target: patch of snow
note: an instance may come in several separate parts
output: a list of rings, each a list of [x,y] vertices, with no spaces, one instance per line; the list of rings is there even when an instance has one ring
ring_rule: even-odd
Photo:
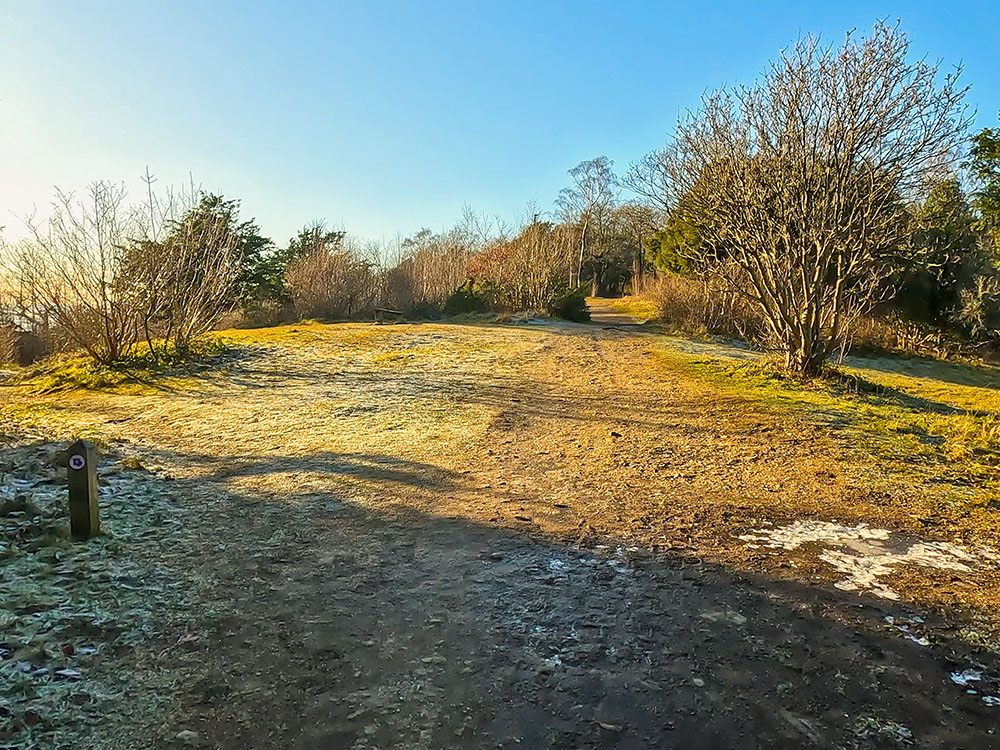
[[[768,547],[793,550],[808,542],[819,542],[842,543],[846,541],[883,541],[889,539],[890,534],[888,530],[871,528],[866,523],[852,526],[823,521],[807,520],[798,520],[787,526],[759,531],[740,536],[741,540],[760,543]]]
[[[566,561],[556,558],[552,558],[547,561],[547,567],[549,571],[556,573],[565,573],[569,566]]]
[[[956,684],[965,687],[971,682],[977,682],[982,680],[982,672],[977,670],[967,669],[960,672],[952,672],[950,676],[952,681]]]
[[[908,544],[898,541],[899,534],[886,529],[875,528],[863,523],[854,525],[814,520],[799,520],[781,528],[761,529],[738,537],[752,548],[760,546],[778,550],[794,550],[808,543],[824,544],[826,548],[819,555],[819,559],[847,576],[833,585],[837,588],[846,591],[867,592],[886,599],[896,600],[900,596],[881,581],[897,567],[915,565],[945,570],[969,573],[986,560],[993,561],[997,560],[997,552],[984,548],[972,551],[961,545],[953,543],[920,541]]]

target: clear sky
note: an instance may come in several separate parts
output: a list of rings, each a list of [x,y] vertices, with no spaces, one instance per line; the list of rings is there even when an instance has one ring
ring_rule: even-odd
[[[256,217],[266,233],[282,244],[303,223],[321,217],[365,238],[379,238],[450,226],[465,203],[487,213],[515,219],[529,200],[548,211],[571,166],[605,153],[621,168],[664,142],[679,113],[697,105],[700,94],[723,84],[751,80],[792,40],[811,31],[838,42],[849,28],[867,29],[877,19],[900,20],[918,54],[951,66],[963,63],[978,126],[996,125],[1000,101],[1000,2],[710,2],[435,2],[352,2],[160,0],[0,0],[0,223],[9,239],[21,233],[18,217],[36,207],[44,215],[55,187],[79,189],[98,177],[134,185],[147,164],[163,183],[187,183],[190,174],[201,187],[243,200],[244,214]]]

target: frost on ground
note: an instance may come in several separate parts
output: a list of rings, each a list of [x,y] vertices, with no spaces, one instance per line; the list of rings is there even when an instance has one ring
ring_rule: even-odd
[[[784,527],[758,530],[739,537],[753,548],[761,546],[775,549],[794,550],[806,544],[817,544],[825,547],[818,558],[847,576],[835,584],[838,590],[868,592],[880,597],[895,600],[900,599],[898,594],[881,580],[891,574],[896,568],[915,565],[924,567],[968,573],[991,562],[995,565],[998,558],[998,552],[986,549],[971,550],[963,545],[945,542],[908,541],[905,535],[885,529],[871,527],[866,524],[848,525],[816,520],[800,520]]]
[[[126,724],[153,722],[159,707],[156,696],[140,699],[135,678],[109,666],[150,642],[174,612],[183,612],[190,583],[179,580],[171,571],[136,554],[146,545],[158,550],[182,524],[181,513],[147,472],[139,470],[135,459],[106,456],[100,464],[102,535],[82,544],[69,541],[63,454],[54,443],[0,435],[0,711],[0,750],[71,747],[113,732],[118,717],[128,705]]]

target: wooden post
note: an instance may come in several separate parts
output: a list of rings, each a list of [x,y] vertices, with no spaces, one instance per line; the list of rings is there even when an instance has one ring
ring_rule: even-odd
[[[100,533],[97,475],[96,469],[97,457],[95,447],[87,441],[79,440],[69,447],[67,460],[69,499],[72,538],[76,540],[86,540]]]

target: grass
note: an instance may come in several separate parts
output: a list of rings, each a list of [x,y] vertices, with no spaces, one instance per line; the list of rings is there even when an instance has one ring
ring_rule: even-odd
[[[645,321],[655,319],[660,315],[656,305],[650,300],[646,298],[638,296],[626,296],[621,298],[607,300],[607,304],[612,308],[623,313],[630,315],[640,320]]]
[[[660,338],[671,345],[658,347],[671,366],[727,396],[800,415],[838,438],[848,450],[885,469],[878,481],[917,478],[924,487],[984,506],[1000,496],[1000,370],[993,367],[916,358],[854,357],[815,380],[795,380],[752,353],[712,343]],[[281,361],[298,367],[308,377],[321,368],[332,378],[367,369],[391,379],[409,371],[450,373],[467,362],[490,373],[495,366],[506,367],[513,343],[527,357],[534,347],[521,332],[488,326],[461,327],[465,334],[452,336],[447,325],[374,326],[362,324],[327,325],[304,321],[288,326],[227,331],[201,341],[194,362],[183,363],[177,358],[155,360],[139,348],[121,367],[103,367],[84,357],[52,360],[22,371],[17,379],[25,392],[42,395],[81,390],[154,398],[164,390],[190,394],[198,410],[198,392],[228,393],[226,355],[238,349],[283,352]],[[61,401],[23,399],[2,409],[8,416],[23,424],[58,421],[67,404]],[[418,432],[438,421],[423,402],[431,393],[411,393],[423,405],[409,414]],[[649,303],[634,297],[613,301],[614,306],[641,318]],[[346,391],[330,408],[349,413],[358,395]],[[459,426],[446,419],[443,428],[446,434]],[[325,407],[326,400],[305,400],[315,408]],[[359,428],[374,426],[368,413]],[[381,376],[369,382],[380,390]],[[391,438],[402,437],[397,425]]]
[[[996,369],[922,360],[855,358],[816,381],[791,380],[749,350],[726,344],[582,327],[415,324],[300,324],[220,333],[227,345],[250,353],[235,360],[207,360],[200,372],[156,376],[179,386],[163,389],[128,382],[97,391],[80,390],[37,396],[28,382],[0,400],[0,418],[67,439],[77,435],[124,442],[177,477],[283,505],[310,502],[316,497],[340,497],[379,511],[399,505],[491,523],[506,523],[522,514],[552,534],[610,534],[644,542],[670,537],[734,565],[768,566],[749,558],[732,536],[761,522],[807,517],[862,521],[943,540],[959,538],[1000,548],[1000,531],[989,503],[1000,496],[1000,385]]]
[[[795,412],[841,436],[851,448],[875,459],[888,475],[920,476],[928,483],[945,485],[965,499],[985,505],[1000,495],[1000,377],[996,368],[934,361],[890,358],[863,359],[830,369],[821,377],[809,380],[792,379],[768,361],[738,361],[720,357],[693,356],[673,350],[666,356],[688,375],[702,379],[728,395],[748,399],[777,409]]]
[[[14,383],[27,386],[35,394],[50,394],[76,390],[120,390],[124,387],[133,386],[138,390],[156,380],[160,380],[162,386],[173,380],[174,386],[181,379],[189,375],[192,368],[206,363],[217,364],[220,358],[232,350],[232,345],[226,338],[212,336],[196,341],[188,352],[182,354],[172,349],[154,354],[146,344],[137,344],[121,361],[111,365],[101,363],[87,355],[54,356],[16,372]]]
[[[166,704],[153,689],[137,690],[144,681],[160,679],[156,668],[140,671],[126,696],[116,670],[116,660],[126,653],[142,658],[153,634],[160,633],[178,621],[187,623],[189,597],[201,582],[177,570],[168,558],[185,544],[181,512],[137,461],[105,456],[100,471],[116,491],[102,494],[102,534],[83,545],[68,539],[68,520],[56,446],[0,436],[0,630],[0,747],[37,749],[99,744],[99,738],[127,726],[158,723]],[[113,711],[127,701],[128,712]]]
[[[91,364],[82,360],[52,364],[11,385],[7,400],[0,400],[0,418],[30,429],[52,428],[61,434],[113,438],[125,422],[131,439],[186,452],[227,451],[254,454],[281,446],[280,452],[288,455],[387,452],[416,445],[433,437],[436,451],[460,453],[462,444],[486,430],[495,412],[490,406],[464,402],[466,368],[472,368],[488,378],[524,349],[540,346],[541,331],[443,324],[376,326],[358,323],[328,324],[302,322],[281,327],[220,331],[223,353],[200,361],[193,366],[141,374],[97,371],[95,379],[89,379]],[[207,416],[205,403],[226,404],[225,410],[214,407]],[[424,384],[425,377],[434,378],[434,388]],[[74,369],[82,368],[89,378],[78,376]]]

